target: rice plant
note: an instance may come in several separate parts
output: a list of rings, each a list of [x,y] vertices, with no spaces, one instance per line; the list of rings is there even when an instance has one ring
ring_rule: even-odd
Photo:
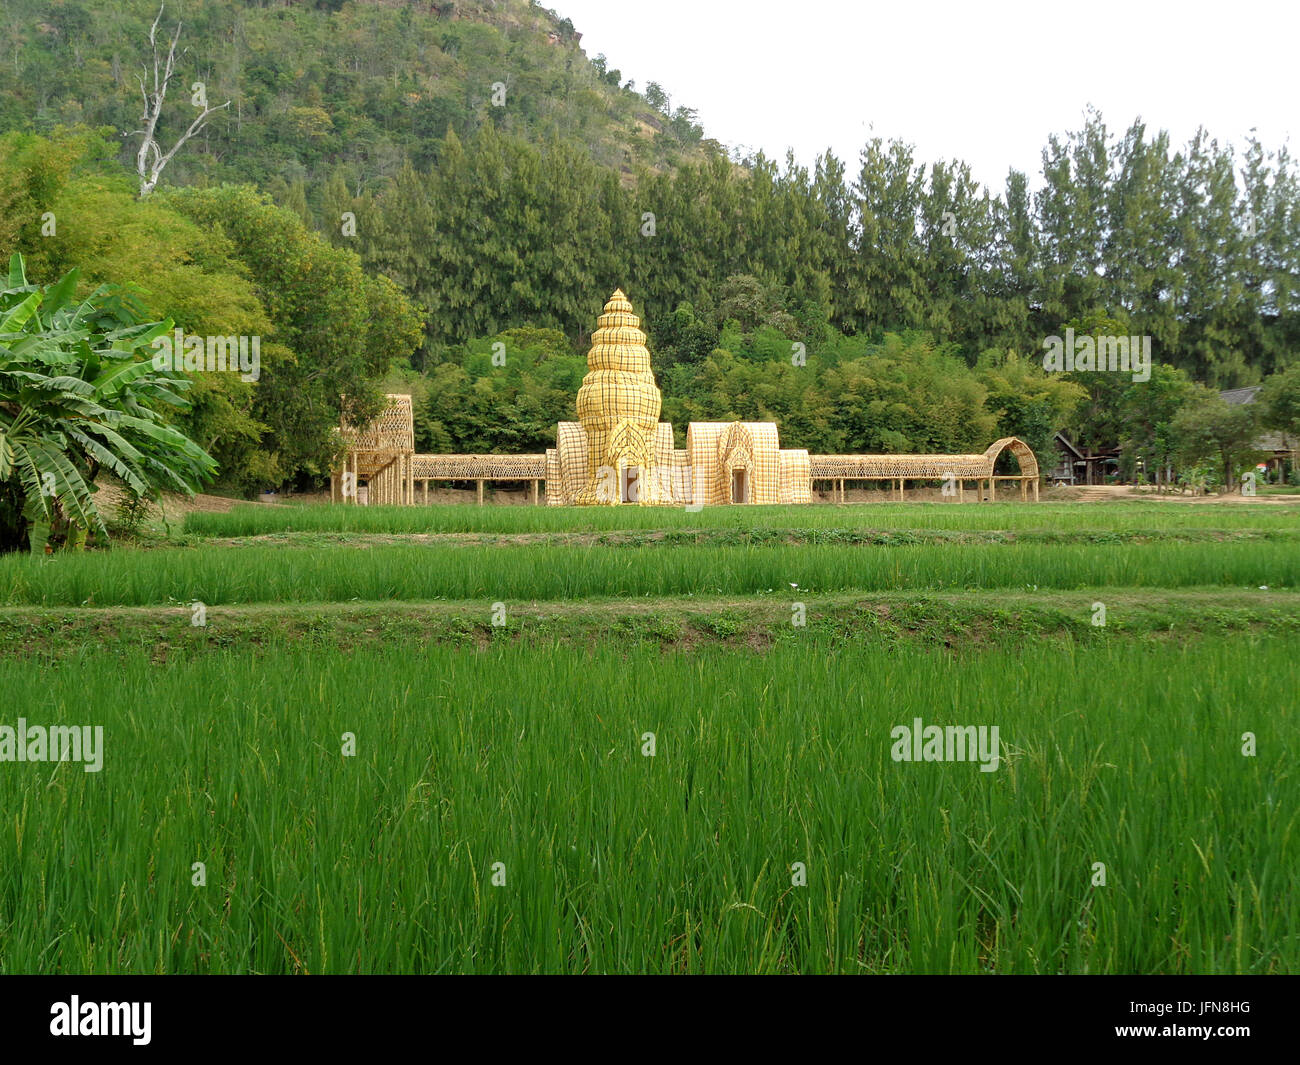
[[[723,547],[674,546],[408,545],[309,547],[243,546],[104,553],[43,559],[10,556],[0,560],[0,604],[60,606],[146,605],[200,601],[207,604],[451,599],[492,601],[610,597],[751,595],[856,591],[997,589],[1176,588],[1203,586],[1290,588],[1300,579],[1300,542],[1250,543],[1131,543],[1108,545],[1013,543],[972,546],[933,544],[881,547],[818,545]]]
[[[267,658],[220,652],[158,666],[145,649],[104,669],[92,653],[40,672],[0,661],[3,723],[102,725],[103,769],[87,773],[79,763],[5,763],[0,774],[0,972],[1148,972],[1294,972],[1300,965],[1298,732],[1291,649],[1277,642],[1205,641],[1153,650],[1118,640],[1079,650],[1040,646],[956,656],[898,647],[781,647],[764,656],[719,649],[669,655],[612,641],[591,653],[571,648],[416,649],[409,645],[339,655],[288,643]],[[1000,763],[987,773],[972,761],[895,761],[893,730],[921,718],[926,725],[998,726]]]
[[[259,504],[241,504],[224,513],[195,511],[185,517],[184,532],[197,536],[236,537],[288,532],[431,533],[529,533],[567,531],[590,532],[637,529],[793,528],[812,529],[981,529],[1113,532],[1155,532],[1182,529],[1264,529],[1296,530],[1300,525],[1300,511],[1279,504],[1187,505],[1142,500],[1099,504],[1031,504],[878,503],[829,506],[711,507],[695,512],[665,507],[567,507],[431,505],[402,507],[322,505],[267,506]]]

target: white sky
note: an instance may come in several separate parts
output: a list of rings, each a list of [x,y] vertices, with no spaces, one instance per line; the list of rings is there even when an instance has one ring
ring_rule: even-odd
[[[639,90],[656,80],[678,105],[696,108],[707,136],[783,159],[788,147],[806,165],[829,146],[855,176],[859,149],[873,135],[915,144],[917,160],[965,159],[978,179],[1001,193],[1009,166],[1027,171],[1034,186],[1048,134],[1079,129],[1088,103],[1099,108],[1111,132],[1120,133],[1140,114],[1150,131],[1165,128],[1179,147],[1202,125],[1221,142],[1240,144],[1253,127],[1266,146],[1299,149],[1300,5],[1293,0],[1091,0],[1078,4],[1049,0],[893,0],[639,0],[541,0],[574,23],[589,57],[602,52]]]

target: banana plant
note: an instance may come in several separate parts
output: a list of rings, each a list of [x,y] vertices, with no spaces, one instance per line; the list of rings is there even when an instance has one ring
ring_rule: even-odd
[[[75,544],[89,529],[106,542],[108,533],[94,499],[96,477],[106,469],[139,497],[157,499],[162,489],[191,493],[216,473],[215,460],[164,419],[167,410],[185,410],[189,379],[181,372],[153,366],[151,341],[172,329],[172,321],[149,322],[129,290],[105,284],[78,300],[76,270],[47,288],[29,284],[20,254],[10,259],[7,287],[0,291],[0,483],[17,489],[32,551],[43,551],[55,522],[64,521],[75,531],[69,540]]]

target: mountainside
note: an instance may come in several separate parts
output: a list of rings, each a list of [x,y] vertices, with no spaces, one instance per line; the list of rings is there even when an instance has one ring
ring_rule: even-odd
[[[230,103],[169,165],[167,180],[175,184],[251,181],[264,188],[301,183],[309,200],[337,168],[357,193],[398,174],[404,161],[428,167],[449,128],[465,139],[484,124],[535,141],[549,135],[584,145],[597,162],[629,176],[636,167],[660,168],[717,151],[684,107],[674,111],[656,85],[646,87],[656,106],[621,82],[620,72],[586,55],[570,21],[525,0],[447,0],[435,4],[392,0],[267,4],[236,0],[168,0],[157,34],[164,55],[177,19],[183,23],[174,82],[162,124],[162,143],[169,146],[196,114],[189,98],[198,81],[211,104]],[[158,0],[6,0],[0,54],[0,130],[21,129],[42,133],[78,122],[127,132],[139,126],[142,104],[139,77],[153,71],[147,29],[158,12]],[[123,143],[122,162],[132,162],[135,143]]]

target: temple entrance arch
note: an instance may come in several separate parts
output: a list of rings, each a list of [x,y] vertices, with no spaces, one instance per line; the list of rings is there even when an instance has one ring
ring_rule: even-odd
[[[625,503],[635,503],[640,501],[640,481],[641,469],[637,466],[625,466],[621,468],[620,489],[620,502]]]
[[[754,462],[753,454],[754,444],[751,432],[745,424],[737,422],[729,424],[719,437],[717,448],[717,466],[722,498],[732,504],[749,503],[752,498],[752,473]]]

